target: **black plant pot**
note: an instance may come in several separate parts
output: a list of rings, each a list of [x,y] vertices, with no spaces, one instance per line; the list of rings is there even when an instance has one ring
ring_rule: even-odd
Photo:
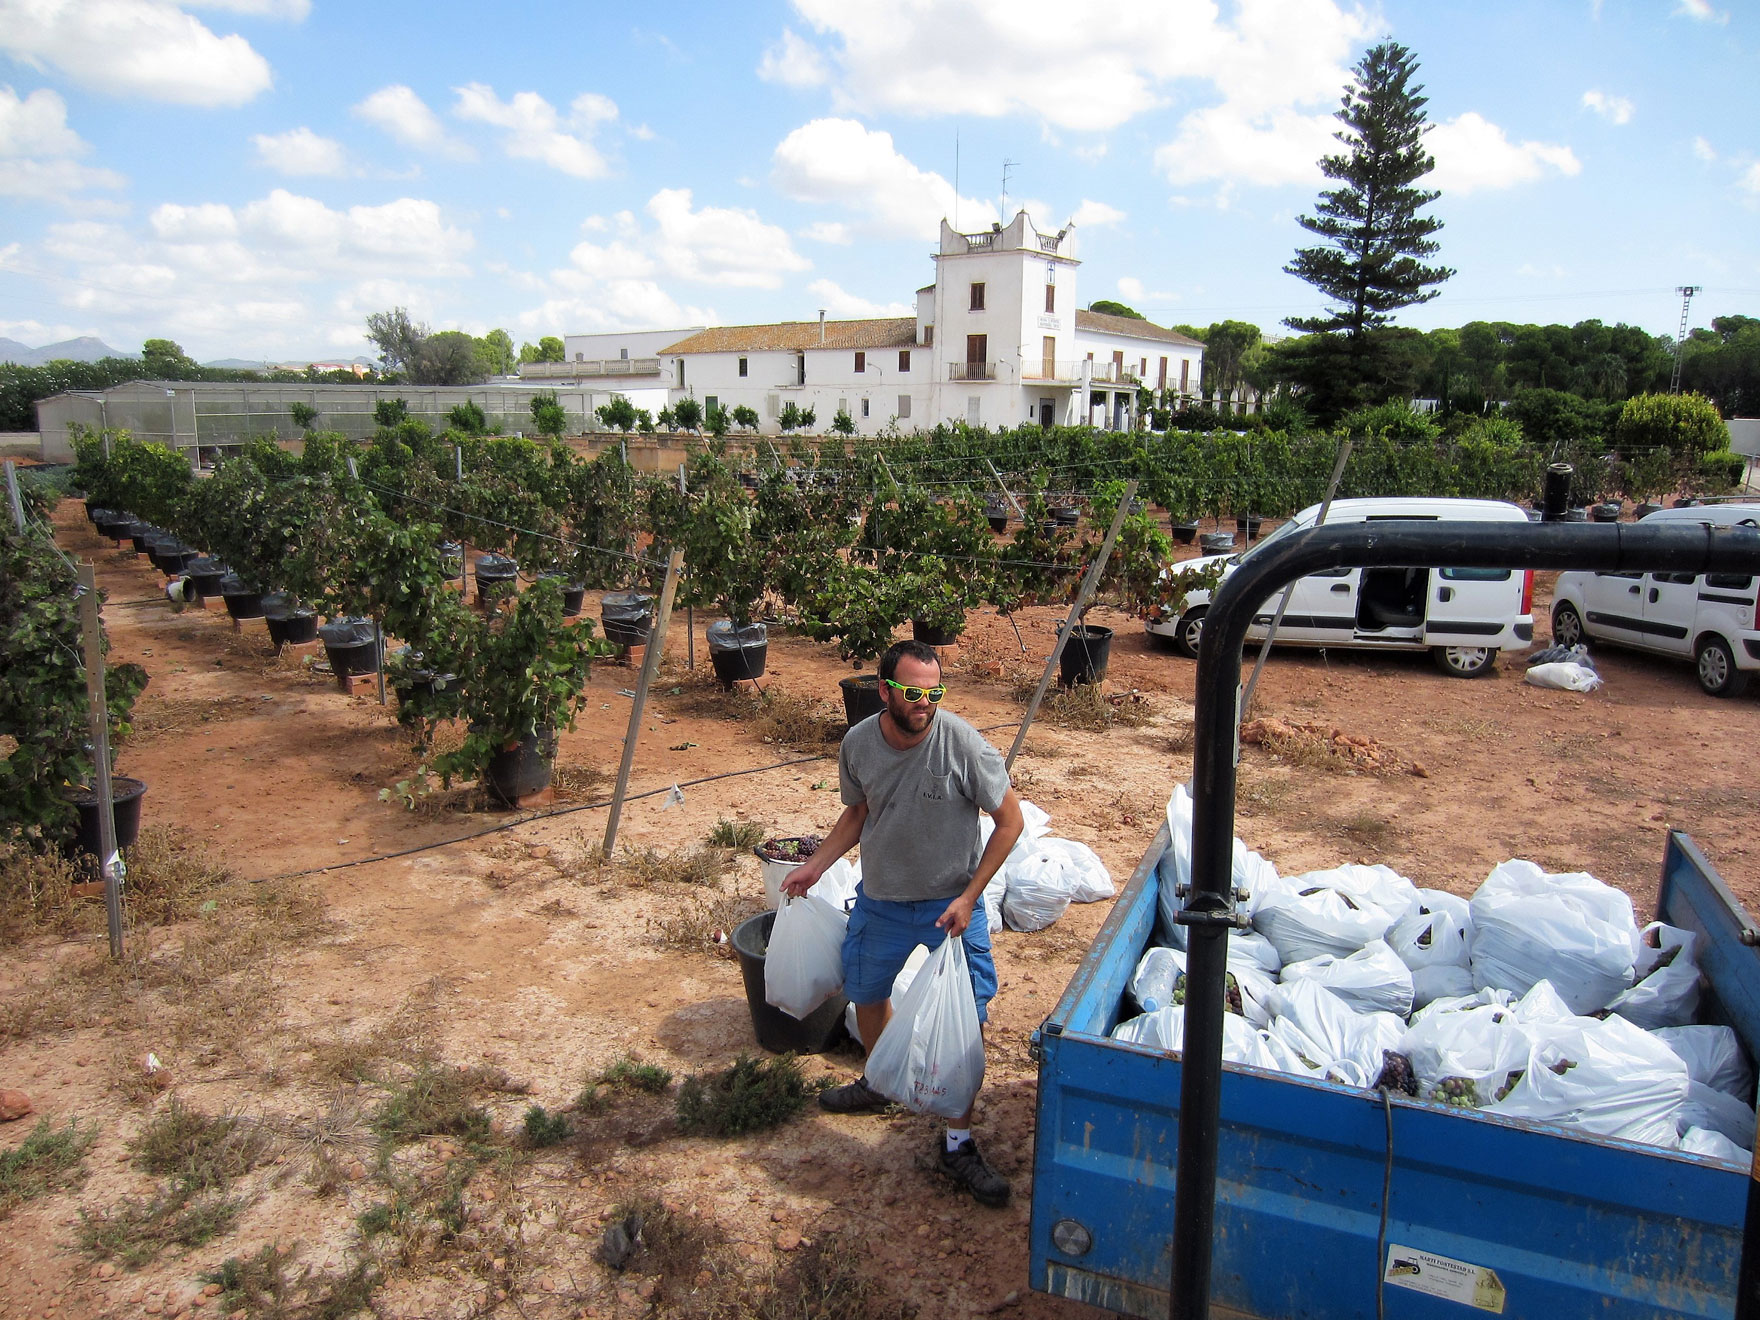
[[[1006,532],[1008,521],[1006,515],[987,515],[987,521],[993,533],[1000,535]]]
[[[221,583],[229,571],[225,565],[208,557],[199,557],[187,564],[185,570],[198,594],[206,598],[219,598],[221,594]]]
[[[963,626],[955,630],[913,619],[912,623],[913,639],[917,641],[933,647],[943,647],[955,644],[963,631]]]
[[[1177,544],[1190,545],[1194,543],[1198,535],[1199,523],[1195,521],[1187,522],[1173,523],[1170,528],[1171,536]]]
[[[1201,534],[1198,538],[1200,548],[1205,554],[1230,553],[1234,548],[1234,536],[1230,533],[1217,532]]]
[[[512,591],[518,572],[517,562],[509,557],[493,554],[486,554],[478,557],[476,564],[476,577],[479,603],[487,603]]]
[[[380,665],[380,648],[373,621],[356,617],[334,620],[316,629],[317,636],[323,641],[333,672],[339,677],[378,672]]]
[[[847,723],[852,727],[864,719],[883,712],[884,702],[877,674],[861,674],[842,678],[839,682]]]
[[[608,593],[601,603],[601,617],[604,636],[607,640],[624,647],[645,646],[651,634],[654,622],[654,598],[648,594],[632,591]]]
[[[1066,527],[1074,526],[1079,522],[1080,510],[1072,506],[1061,506],[1050,509],[1053,519],[1058,525]]]
[[[137,779],[112,774],[111,782],[117,849],[131,848],[137,839],[140,825],[142,800],[148,785]],[[67,789],[66,796],[79,813],[74,847],[79,851],[101,859],[101,843],[99,822],[100,806],[97,793],[85,786]]]
[[[271,640],[278,650],[283,646],[309,643],[317,639],[318,633],[317,615],[315,611],[299,606],[296,601],[283,594],[278,593],[264,597],[264,613],[267,629]]]
[[[1663,508],[1662,504],[1654,502],[1646,502],[1634,506],[1634,520],[1641,520],[1651,514],[1659,511]]]
[[[94,506],[87,502],[85,509],[88,520],[94,525],[108,517],[113,515],[113,511]]]
[[[1254,514],[1236,516],[1235,520],[1236,532],[1243,537],[1249,543],[1258,537],[1262,522],[1262,516]]]
[[[150,541],[161,534],[158,530],[150,525],[137,520],[131,526],[128,535],[137,556],[150,553]]]
[[[453,541],[442,541],[438,547],[441,571],[448,579],[458,579],[464,574],[464,548],[461,542]]]
[[[757,679],[764,674],[767,655],[767,632],[764,625],[755,623],[737,627],[729,620],[719,620],[708,627],[706,634],[712,667],[724,687],[730,690],[736,682]]]
[[[1076,627],[1072,632],[1060,656],[1060,683],[1064,686],[1096,683],[1103,679],[1107,670],[1113,630],[1100,626],[1083,624]]]
[[[586,588],[583,584],[569,583],[562,588],[563,606],[563,614],[565,618],[577,618],[582,612]]]
[[[131,536],[135,520],[127,514],[119,513],[110,513],[107,517],[99,519],[96,525],[100,536],[119,544]]]
[[[776,913],[768,910],[744,921],[732,932],[731,941],[740,965],[757,1043],[772,1053],[823,1053],[833,1048],[846,1035],[844,1021],[848,999],[837,993],[803,1019],[796,1019],[766,1002],[765,960]]]
[[[556,745],[554,728],[546,728],[506,746],[492,755],[483,775],[483,785],[492,796],[503,803],[512,804],[519,798],[541,791],[551,783]]]
[[[219,587],[229,615],[236,620],[264,617],[264,609],[261,591],[246,585],[234,574],[227,574],[220,582]]]
[[[1617,502],[1607,502],[1591,506],[1589,510],[1590,521],[1602,523],[1611,523],[1618,522],[1622,511],[1621,505]]]

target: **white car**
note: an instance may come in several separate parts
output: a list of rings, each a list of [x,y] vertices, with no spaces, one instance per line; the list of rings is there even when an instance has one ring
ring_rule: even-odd
[[[1694,661],[1699,684],[1710,696],[1731,697],[1744,692],[1752,672],[1760,667],[1760,630],[1756,630],[1757,584],[1753,575],[1569,571],[1561,573],[1555,586],[1552,611],[1553,641],[1566,646],[1585,641],[1606,642]],[[1734,532],[1760,530],[1760,503],[1734,503],[1658,510],[1643,521],[1702,523]]]
[[[1444,673],[1469,678],[1491,671],[1500,649],[1522,649],[1532,644],[1532,572],[1508,569],[1371,567],[1330,570],[1298,579],[1276,637],[1277,644],[1430,652]],[[1385,520],[1528,521],[1526,512],[1514,504],[1490,500],[1414,497],[1335,500],[1328,511],[1326,525]],[[1145,626],[1149,634],[1167,638],[1182,655],[1196,656],[1211,593],[1200,587],[1187,592],[1174,611],[1153,609]],[[1293,533],[1315,525],[1320,505],[1304,510],[1244,554],[1213,556],[1183,562],[1167,571],[1173,577],[1220,563],[1224,580],[1244,560]],[[1266,602],[1248,632],[1251,640],[1263,640],[1282,593],[1278,591]]]

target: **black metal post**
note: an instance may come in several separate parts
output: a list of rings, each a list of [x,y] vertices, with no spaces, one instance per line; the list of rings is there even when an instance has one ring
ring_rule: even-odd
[[[1213,597],[1197,662],[1193,779],[1192,889],[1179,919],[1190,930],[1169,1307],[1170,1320],[1205,1320],[1209,1313],[1219,1137],[1227,931],[1233,923],[1232,847],[1238,749],[1238,705],[1242,649],[1251,620],[1268,598],[1289,582],[1323,569],[1374,566],[1760,573],[1760,536],[1748,529],[1717,529],[1701,524],[1606,524],[1389,521],[1321,526],[1291,536],[1248,555]],[[1751,1186],[1736,1320],[1760,1319],[1760,1199]]]
[[[1547,522],[1563,522],[1568,507],[1570,486],[1574,473],[1574,467],[1567,463],[1554,463],[1549,466],[1545,475],[1542,505],[1543,520]]]

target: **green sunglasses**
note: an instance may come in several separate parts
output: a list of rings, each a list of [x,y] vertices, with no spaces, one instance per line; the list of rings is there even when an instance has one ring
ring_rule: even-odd
[[[935,704],[940,702],[947,692],[945,685],[938,685],[928,688],[904,685],[887,678],[884,683],[888,686],[901,692],[905,700],[912,703],[922,700],[926,696],[930,703]]]

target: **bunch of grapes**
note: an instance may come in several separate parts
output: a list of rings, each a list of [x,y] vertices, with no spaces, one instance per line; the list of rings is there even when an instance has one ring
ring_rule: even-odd
[[[1390,1050],[1383,1050],[1383,1065],[1374,1085],[1376,1089],[1385,1089],[1391,1092],[1400,1092],[1413,1097],[1418,1095],[1418,1083],[1409,1056]]]
[[[1524,1075],[1524,1070],[1516,1070],[1507,1073],[1504,1083],[1498,1087],[1494,1095],[1495,1101],[1501,1101],[1507,1097]]]
[[[1237,980],[1233,973],[1226,973],[1225,1011],[1244,1016],[1244,1006]],[[1171,998],[1172,1005],[1185,1005],[1187,998],[1187,981],[1186,974],[1182,973],[1176,979]]]
[[[1480,1104],[1475,1081],[1469,1078],[1452,1076],[1440,1079],[1430,1092],[1428,1099],[1451,1107],[1462,1108],[1476,1108]]]
[[[1556,1075],[1562,1076],[1577,1065],[1576,1061],[1565,1059],[1560,1059],[1547,1066]]]

